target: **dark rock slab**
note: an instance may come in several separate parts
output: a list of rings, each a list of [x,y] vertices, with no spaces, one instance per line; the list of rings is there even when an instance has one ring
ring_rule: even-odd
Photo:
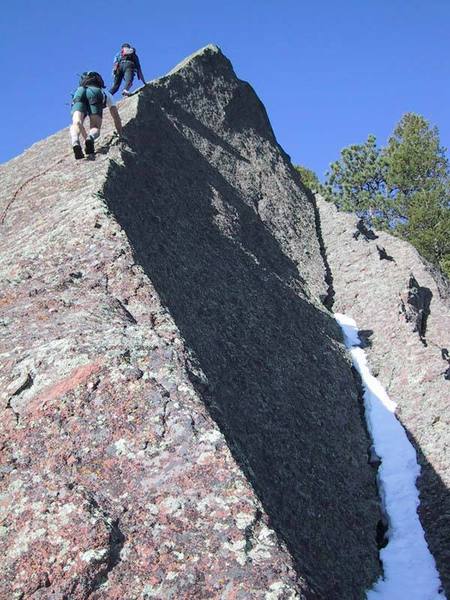
[[[336,549],[347,545],[355,549],[355,532],[364,530],[374,549],[377,512],[375,503],[370,526],[354,503],[363,476],[374,501],[373,475],[367,469],[367,437],[362,426],[354,383],[345,357],[338,350],[339,329],[317,300],[323,290],[325,272],[315,229],[314,208],[293,179],[290,163],[275,143],[264,109],[247,84],[237,80],[228,60],[214,48],[204,51],[143,92],[128,132],[133,153],[124,154],[125,167],[113,168],[104,189],[105,201],[130,239],[136,259],[151,279],[186,341],[202,376],[192,369],[191,380],[225,435],[234,455],[252,483],[277,530],[287,542],[301,573],[307,573],[316,590],[328,598],[362,593],[343,586],[333,572],[342,570]],[[165,144],[141,144],[141,140],[164,139]],[[298,224],[296,215],[308,221],[304,227]]]

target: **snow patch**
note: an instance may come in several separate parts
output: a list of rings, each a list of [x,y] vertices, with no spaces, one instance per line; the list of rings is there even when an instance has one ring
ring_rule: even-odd
[[[380,552],[384,574],[367,594],[367,600],[445,600],[435,562],[426,543],[423,529],[418,517],[419,494],[416,485],[416,480],[420,472],[415,451],[407,437],[405,431],[395,415],[396,403],[390,399],[380,382],[371,375],[365,353],[360,347],[360,341],[355,321],[346,315],[335,313],[335,317],[343,331],[345,343],[350,352],[353,364],[361,377],[364,391],[365,416],[375,451],[382,461],[378,471],[378,484],[383,507],[388,519],[388,544]]]

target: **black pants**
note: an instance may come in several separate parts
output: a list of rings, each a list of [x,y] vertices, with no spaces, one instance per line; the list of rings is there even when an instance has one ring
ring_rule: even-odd
[[[124,89],[129,90],[132,85],[136,69],[134,62],[130,61],[121,61],[115,73],[113,85],[109,91],[113,95],[116,93],[120,86],[123,79],[125,83]]]

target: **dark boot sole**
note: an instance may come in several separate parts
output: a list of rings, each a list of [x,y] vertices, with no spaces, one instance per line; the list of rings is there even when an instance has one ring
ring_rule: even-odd
[[[94,142],[93,140],[88,138],[85,143],[85,152],[87,155],[91,155],[95,153],[95,149]]]
[[[74,145],[73,148],[75,159],[83,159],[84,157],[84,155],[82,149],[80,145]]]

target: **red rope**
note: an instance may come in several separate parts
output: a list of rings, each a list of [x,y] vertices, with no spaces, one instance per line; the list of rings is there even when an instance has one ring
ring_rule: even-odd
[[[23,182],[17,189],[11,198],[7,203],[1,215],[0,220],[0,224],[4,223],[8,210],[22,190],[30,183],[36,179],[46,174],[56,166],[65,160],[68,155],[65,155],[54,163],[44,171],[33,176]]]

